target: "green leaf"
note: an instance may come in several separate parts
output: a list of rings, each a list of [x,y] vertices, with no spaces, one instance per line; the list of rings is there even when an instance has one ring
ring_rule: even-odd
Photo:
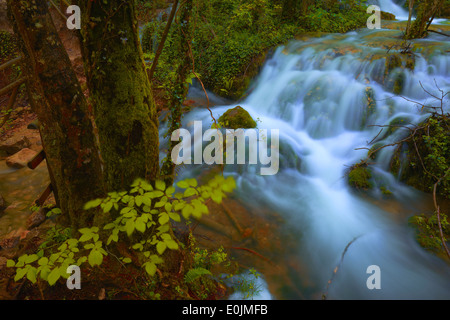
[[[47,265],[48,263],[48,258],[46,257],[41,257],[43,258],[39,259],[38,264],[41,266]]]
[[[170,196],[175,192],[175,188],[172,186],[171,186],[167,188],[165,192],[165,193],[168,197],[172,197]]]
[[[179,181],[176,185],[180,188],[185,189],[189,187],[189,185],[187,181],[183,180],[184,181]]]
[[[80,237],[78,241],[83,242],[85,242],[89,240],[93,237],[93,234],[91,233],[86,233],[84,234]]]
[[[151,276],[155,276],[154,275],[156,272],[157,268],[155,264],[150,262],[146,262],[148,263],[145,263],[145,269],[147,273]]]
[[[185,206],[184,206],[182,210],[182,214],[185,219],[188,219],[193,210],[193,207],[191,205],[187,205]]]
[[[99,206],[101,204],[102,200],[103,199],[94,199],[96,200],[92,200],[88,202],[84,205],[84,210],[88,210]]]
[[[54,268],[50,273],[47,278],[47,280],[50,286],[52,286],[57,282],[60,277],[59,268]]]
[[[136,230],[137,230],[142,233],[144,233],[146,229],[146,224],[141,217],[140,217],[136,219],[135,226]]]
[[[10,268],[15,266],[15,261],[10,259],[8,259],[7,262],[6,266]]]
[[[157,189],[161,191],[165,191],[166,187],[165,182],[160,180],[157,180],[155,183],[156,190]]]
[[[103,256],[99,251],[94,249],[94,250],[91,251],[88,257],[88,261],[89,263],[92,267],[96,265],[101,265],[101,264],[103,260]]]
[[[190,197],[194,195],[198,195],[198,191],[196,189],[192,188],[187,188],[189,189],[186,189],[183,195],[185,198]]]
[[[143,201],[143,196],[141,195],[139,195],[135,197],[135,202],[138,207],[140,207],[142,205]]]
[[[163,225],[169,222],[170,218],[168,214],[166,212],[162,212],[164,213],[161,213],[158,220],[159,224]]]
[[[27,275],[27,279],[33,283],[33,284],[37,282],[36,281],[37,269],[33,267],[32,267],[28,269]]]
[[[134,220],[130,219],[129,219],[126,224],[125,226],[126,230],[128,236],[131,236],[135,229],[135,224]]]
[[[129,258],[127,257],[122,260],[124,264],[125,263],[130,263],[133,261]]]
[[[113,229],[116,225],[113,223],[109,223],[105,225],[103,229],[106,230]]]
[[[173,212],[169,212],[169,217],[173,220],[177,222],[180,222],[181,220],[181,218],[179,214]]]
[[[166,243],[161,241],[159,243],[158,241],[156,248],[158,253],[161,255],[163,254],[167,247]]]
[[[28,269],[26,268],[19,268],[16,270],[16,274],[14,280],[15,282],[16,280],[16,282],[24,277],[27,273]]]
[[[168,248],[172,250],[177,250],[179,247],[177,242],[173,240],[165,240],[165,242]]]
[[[181,201],[177,203],[174,206],[174,210],[177,211],[181,210],[182,209],[187,205],[185,201]]]
[[[197,187],[198,184],[196,179],[194,178],[190,178],[192,179],[187,179],[187,182],[189,186],[193,187]]]
[[[109,201],[111,202],[106,203],[103,209],[104,213],[108,213],[112,208],[113,204],[113,202]]]

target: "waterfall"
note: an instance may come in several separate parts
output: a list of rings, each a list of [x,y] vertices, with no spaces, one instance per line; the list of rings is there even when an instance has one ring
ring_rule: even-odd
[[[386,148],[375,168],[387,188],[393,192],[393,199],[403,204],[398,217],[394,217],[388,209],[354,193],[348,186],[345,176],[346,169],[366,156],[368,150],[355,150],[364,147],[377,135],[379,128],[367,125],[372,124],[385,125],[397,117],[402,117],[411,123],[418,123],[428,116],[413,103],[392,93],[380,79],[380,75],[384,74],[386,50],[367,45],[366,36],[375,32],[366,30],[342,35],[331,35],[306,41],[293,41],[277,49],[272,58],[267,61],[249,96],[239,104],[255,118],[260,118],[259,129],[280,129],[280,144],[288,147],[281,150],[281,158],[286,160],[279,173],[273,176],[261,176],[250,166],[243,171],[231,166],[225,168],[225,173],[234,175],[238,182],[238,194],[242,199],[279,212],[301,237],[298,241],[298,257],[308,266],[305,274],[292,274],[293,279],[306,279],[315,290],[309,289],[300,281],[297,285],[304,297],[312,299],[319,298],[339,261],[344,248],[354,239],[330,288],[328,298],[333,299],[448,299],[450,295],[450,270],[443,261],[421,248],[415,240],[413,230],[407,226],[407,216],[419,213],[417,207],[423,197],[421,193],[397,181],[386,169],[393,148]],[[436,90],[435,81],[444,92],[450,90],[450,56],[444,54],[449,45],[444,43],[445,48],[434,53],[431,58],[418,53],[414,72],[403,70],[406,81],[401,94],[411,100],[431,102],[428,95],[422,90],[419,81],[429,90]],[[372,265],[379,266],[381,271],[381,289],[368,290],[366,269]],[[186,128],[193,120],[202,120],[207,125],[212,125],[209,111],[197,107],[184,118]],[[367,88],[373,91],[376,102],[376,112],[370,115],[364,113]],[[232,106],[219,106],[212,109],[216,118]],[[387,139],[398,139],[406,131],[398,130],[395,135]],[[294,294],[284,295],[278,293],[279,298],[300,298]],[[301,165],[291,165],[295,157],[301,159]]]
[[[408,18],[408,14],[407,10],[403,7],[403,5],[405,1],[401,1],[401,4],[397,4],[392,0],[378,0],[378,3],[382,11],[388,12],[394,14],[398,20],[407,20]]]

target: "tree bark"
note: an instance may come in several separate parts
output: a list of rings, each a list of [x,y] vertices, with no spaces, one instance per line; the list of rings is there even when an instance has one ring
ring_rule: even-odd
[[[406,34],[405,38],[408,39],[422,38],[422,37],[426,36],[428,26],[429,26],[439,8],[443,6],[444,0],[424,0],[418,5],[417,12],[417,16]]]
[[[135,15],[135,2],[122,0],[96,1],[78,0],[82,15],[81,38],[85,71],[99,137],[101,155],[103,160],[105,184],[108,191],[118,191],[127,189],[137,177],[153,181],[159,176],[159,144],[157,112],[153,98],[150,82],[147,77],[138,31],[137,21]]]
[[[170,139],[170,134],[181,127],[182,109],[182,104],[188,92],[189,86],[186,82],[186,80],[193,68],[193,59],[190,44],[192,40],[192,34],[190,22],[192,7],[192,0],[185,0],[178,23],[174,32],[174,38],[178,39],[178,43],[175,43],[176,49],[176,54],[179,58],[175,74],[177,75],[173,86],[173,90],[171,93],[170,105],[171,113],[170,117],[169,140],[169,145],[167,153],[167,157],[163,164],[161,171],[161,175],[165,182],[170,185],[174,180],[175,165],[171,158],[171,154],[174,147],[178,142],[175,142]]]
[[[30,103],[39,120],[41,140],[46,156],[46,160],[57,205],[68,219],[75,231],[82,226],[89,225],[93,220],[94,214],[83,210],[84,204],[88,201],[104,195],[101,166],[98,150],[91,120],[89,116],[88,106],[68,56],[59,37],[48,10],[47,2],[43,0],[20,1],[8,0],[9,11],[17,33],[24,58],[22,62],[22,71],[27,77],[26,84]]]

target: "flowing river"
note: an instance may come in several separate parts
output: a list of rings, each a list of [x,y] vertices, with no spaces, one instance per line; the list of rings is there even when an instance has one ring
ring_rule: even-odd
[[[345,176],[347,168],[366,157],[368,150],[357,148],[370,147],[368,143],[379,133],[380,127],[370,125],[388,125],[393,119],[404,119],[404,124],[417,124],[429,115],[407,99],[432,104],[434,100],[421,88],[437,93],[436,83],[446,93],[450,88],[450,44],[438,36],[415,42],[424,49],[416,53],[414,70],[402,69],[404,85],[400,96],[393,93],[378,79],[384,74],[388,43],[401,35],[400,30],[367,30],[292,41],[276,50],[271,58],[267,60],[247,97],[238,103],[214,107],[212,111],[216,119],[229,108],[239,105],[246,109],[258,123],[258,129],[280,129],[280,171],[274,176],[261,176],[257,165],[247,165],[244,170],[237,165],[225,165],[225,174],[234,175],[238,182],[238,194],[243,203],[257,203],[260,207],[270,208],[284,217],[298,237],[297,256],[307,266],[302,274],[289,274],[293,282],[297,281],[302,298],[313,299],[321,298],[316,291],[325,292],[330,279],[327,298],[334,299],[450,299],[450,269],[446,263],[423,249],[416,242],[413,229],[407,225],[408,216],[432,210],[430,197],[401,183],[388,170],[393,148],[384,148],[375,165],[376,185],[368,197],[351,191]],[[202,120],[204,128],[210,128],[212,121],[208,109],[196,108],[184,118],[184,126],[192,131],[192,122]],[[379,266],[381,288],[370,290],[365,283],[371,274],[366,271],[372,265]],[[368,87],[373,90],[376,103],[376,112],[369,116],[363,113],[367,105],[364,99]],[[270,295],[277,299],[295,299],[300,297],[294,293],[263,292],[263,297]],[[386,144],[406,135],[408,131],[403,129],[381,141]],[[392,191],[391,197],[383,196],[380,186]],[[192,170],[184,170],[182,177],[197,174]],[[341,263],[341,257],[346,246],[353,240]],[[306,281],[316,290],[310,290],[303,285]],[[337,265],[340,269],[332,276]]]

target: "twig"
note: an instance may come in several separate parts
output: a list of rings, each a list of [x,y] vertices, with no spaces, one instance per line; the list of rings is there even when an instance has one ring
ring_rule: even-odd
[[[173,20],[178,6],[178,0],[175,0],[172,6],[171,12],[167,22],[161,39],[156,52],[150,69],[148,73],[148,78],[150,82],[151,82],[158,60],[161,54],[166,40]]]
[[[434,184],[433,191],[433,199],[434,205],[436,209],[438,221],[439,230],[442,244],[448,257],[449,259],[450,257],[450,253],[445,240],[442,228],[440,213],[440,209],[437,203],[436,196],[436,192],[437,186],[440,182],[450,171],[450,167],[449,167],[444,175]]]
[[[255,251],[254,250],[242,247],[231,247],[231,249],[241,250],[249,252],[255,255],[268,262],[271,262],[271,260],[267,258]]]
[[[338,271],[343,262],[344,257],[349,248],[351,244],[361,237],[359,236],[351,240],[346,246],[342,254],[341,253],[341,258],[339,263],[334,270],[332,276],[328,282],[327,281],[327,285],[326,290],[324,294],[322,294],[322,300],[326,300],[329,288],[329,287]]]

